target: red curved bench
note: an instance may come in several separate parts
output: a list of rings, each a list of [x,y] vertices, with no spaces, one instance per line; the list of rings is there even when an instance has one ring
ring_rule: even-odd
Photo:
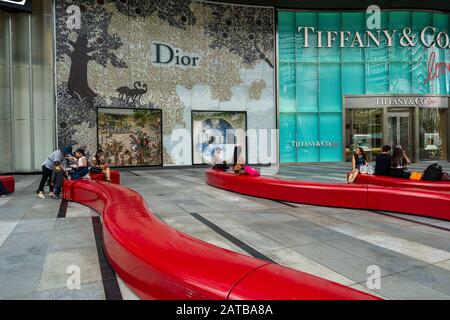
[[[116,184],[120,184],[121,182],[120,171],[115,170],[111,170],[110,174],[111,182]],[[90,172],[89,174],[92,180],[101,181],[105,181],[105,175],[102,173],[96,173]]]
[[[379,298],[330,281],[214,246],[180,232],[157,219],[147,207],[143,198],[137,193],[120,185],[89,180],[65,181],[64,190],[64,199],[75,201],[91,207],[103,216],[104,251],[113,268],[138,296],[144,299],[168,299],[172,300],[193,299],[364,299],[370,300]]]
[[[15,191],[15,180],[13,176],[0,176],[0,180],[5,188],[9,193],[14,193]]]
[[[392,187],[413,188],[446,192],[450,192],[450,181],[419,181],[407,179],[403,179],[385,176],[382,176],[359,174],[355,182],[355,183],[359,184],[363,184],[376,185],[384,187]]]
[[[337,184],[284,180],[276,178],[260,177],[252,177],[245,175],[238,176],[231,173],[215,170],[207,170],[205,174],[206,182],[211,186],[247,195],[275,200],[317,205],[358,209],[390,211],[394,212],[412,214],[441,219],[450,220],[450,193],[445,192],[431,191],[424,192],[422,189],[385,187],[362,184]]]

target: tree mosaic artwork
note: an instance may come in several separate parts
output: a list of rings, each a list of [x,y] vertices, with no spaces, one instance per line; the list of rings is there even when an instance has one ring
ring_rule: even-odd
[[[191,0],[56,0],[56,14],[58,145],[81,145],[87,148],[88,153],[93,154],[99,146],[101,128],[97,127],[101,122],[99,109],[127,109],[161,111],[162,123],[162,135],[159,143],[147,139],[148,131],[135,131],[135,126],[127,122],[121,130],[126,131],[128,140],[110,141],[111,162],[128,165],[144,164],[155,165],[154,158],[162,153],[164,166],[182,164],[172,152],[176,146],[170,135],[178,129],[190,130],[191,110],[218,110],[222,107],[244,112],[259,118],[254,125],[266,128],[276,127],[274,97],[274,14],[272,9],[251,7],[242,7]],[[154,43],[165,44],[160,48],[173,51],[172,61],[166,63],[167,57],[159,57],[162,63],[156,63]],[[190,65],[183,65],[181,61],[190,61]]]

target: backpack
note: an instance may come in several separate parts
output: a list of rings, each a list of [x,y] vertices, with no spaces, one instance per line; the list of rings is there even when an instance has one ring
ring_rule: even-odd
[[[430,165],[429,165],[424,172],[424,174],[422,178],[422,180],[431,181],[442,181],[443,176],[443,172],[442,168],[439,164],[435,163]]]

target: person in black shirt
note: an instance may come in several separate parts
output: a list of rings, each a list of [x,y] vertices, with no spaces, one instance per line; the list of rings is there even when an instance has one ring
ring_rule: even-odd
[[[387,146],[383,146],[382,153],[376,157],[375,174],[375,175],[388,176],[390,175],[391,159],[391,147]]]

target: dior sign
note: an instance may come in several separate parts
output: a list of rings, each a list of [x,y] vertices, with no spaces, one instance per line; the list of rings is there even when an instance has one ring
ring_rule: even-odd
[[[431,26],[426,26],[418,33],[413,32],[411,27],[406,27],[401,30],[382,30],[350,31],[319,31],[312,27],[298,27],[297,32],[301,34],[303,39],[300,43],[305,48],[312,46],[311,39],[312,35],[317,39],[315,48],[332,48],[337,44],[339,48],[352,47],[364,48],[385,46],[391,47],[398,43],[403,47],[414,47],[420,44],[428,48],[436,46],[443,49],[450,49],[450,37],[447,31],[440,31],[436,28]]]
[[[16,11],[27,12],[31,12],[32,7],[31,0],[0,0],[0,9],[4,9],[8,11]]]
[[[152,50],[153,64],[160,65],[174,66],[185,67],[198,67],[199,59],[201,58],[183,52],[181,49],[175,48],[167,44],[152,42]]]
[[[338,146],[338,143],[334,141],[324,140],[319,140],[315,141],[291,141],[291,143],[292,147],[296,148],[315,147],[320,147],[333,148]]]

